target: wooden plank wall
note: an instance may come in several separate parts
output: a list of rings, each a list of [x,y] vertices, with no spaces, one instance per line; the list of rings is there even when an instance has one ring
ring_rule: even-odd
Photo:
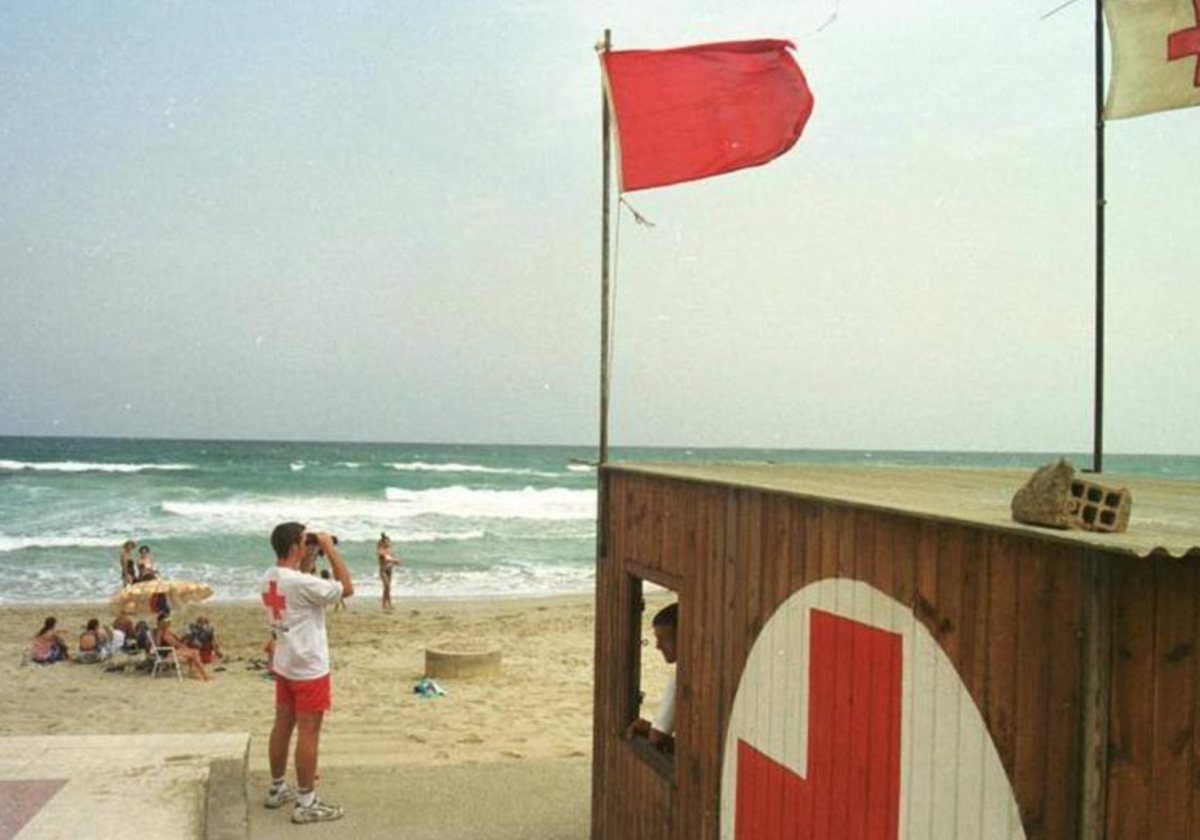
[[[1073,549],[1022,537],[762,493],[609,471],[609,555],[598,575],[596,722],[593,840],[670,836],[682,840],[718,837],[722,753],[726,722],[750,647],[766,620],[790,594],[811,582],[836,576],[864,581],[911,608],[939,642],[958,671],[986,723],[1015,790],[1028,840],[1058,840],[1079,837],[1082,766],[1080,702],[1086,565]],[[674,779],[634,771],[645,764],[619,737],[628,715],[630,629],[622,624],[627,574],[631,567],[656,573],[679,586],[682,633],[679,665],[678,754]],[[1175,788],[1196,788],[1197,746],[1194,735],[1183,748],[1182,729],[1127,758],[1128,769],[1109,794],[1116,800],[1151,799],[1143,775],[1155,761],[1178,770],[1185,757],[1191,770]],[[1139,649],[1158,641],[1171,648],[1170,688],[1196,688],[1193,651],[1176,638],[1177,619],[1148,622],[1144,604],[1134,604],[1121,617]],[[1141,703],[1170,706],[1166,688],[1140,672],[1122,675]],[[1200,813],[1200,796],[1160,795],[1146,807]],[[1134,739],[1127,717],[1114,716],[1113,738],[1122,745]],[[1194,837],[1198,834],[1134,832],[1111,837]],[[634,828],[626,814],[655,811]],[[1187,732],[1195,733],[1197,710],[1193,701]],[[1196,624],[1193,584],[1192,629]],[[1173,713],[1182,722],[1182,703]]]
[[[638,681],[641,606],[636,604],[628,573],[629,562],[645,562],[649,570],[660,572],[660,579],[670,570],[681,568],[685,546],[665,543],[677,532],[671,516],[678,501],[668,498],[662,485],[634,477],[615,482],[607,475],[608,555],[599,562],[597,571],[592,820],[592,837],[628,840],[672,840],[677,837],[675,816],[677,807],[676,783],[648,764],[621,735],[636,712],[633,699]],[[663,560],[665,550],[669,551],[670,559]]]
[[[1113,650],[1109,729],[1108,840],[1151,838],[1155,840],[1195,840],[1200,834],[1200,659],[1197,655],[1197,641],[1200,637],[1200,568],[1193,560],[1119,560],[1113,564]]]

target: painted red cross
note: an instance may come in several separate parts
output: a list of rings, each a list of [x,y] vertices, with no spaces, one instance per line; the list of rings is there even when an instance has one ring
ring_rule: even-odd
[[[762,840],[850,838],[861,840],[897,840],[899,819],[902,639],[899,635],[814,609],[811,613],[807,779],[800,776],[739,739],[738,745],[735,828],[735,840]]]
[[[1194,55],[1197,59],[1194,81],[1194,86],[1200,87],[1200,0],[1193,0],[1194,12],[1196,20],[1196,26],[1178,31],[1169,35],[1168,42],[1168,60],[1172,61],[1182,59]]]
[[[279,620],[287,606],[286,597],[278,592],[278,581],[272,580],[269,585],[268,592],[262,593],[261,597],[265,607],[271,609],[274,619]]]

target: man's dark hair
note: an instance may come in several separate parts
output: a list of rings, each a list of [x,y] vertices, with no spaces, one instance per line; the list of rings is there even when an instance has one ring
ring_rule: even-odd
[[[276,526],[271,535],[271,543],[278,559],[283,559],[287,557],[292,547],[300,542],[301,536],[305,530],[306,526],[296,522],[286,522]]]
[[[92,618],[87,622],[86,627],[86,631],[95,631],[99,629],[100,624],[97,618]]]
[[[652,625],[656,627],[678,627],[678,603],[673,603],[658,611],[655,615],[652,621]]]

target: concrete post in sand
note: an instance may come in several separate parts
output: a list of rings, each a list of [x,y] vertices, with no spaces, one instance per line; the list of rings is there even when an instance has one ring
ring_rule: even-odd
[[[444,648],[427,648],[425,654],[425,676],[432,678],[476,678],[498,676],[501,671],[501,649],[454,649]]]

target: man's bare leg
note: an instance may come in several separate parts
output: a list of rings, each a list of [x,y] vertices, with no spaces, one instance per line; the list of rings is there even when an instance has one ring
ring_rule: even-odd
[[[296,724],[296,717],[294,711],[290,708],[277,705],[275,720],[269,742],[269,759],[273,779],[281,779],[285,777],[287,768],[289,748],[292,734]]]
[[[314,787],[317,769],[320,733],[323,720],[323,711],[314,713],[304,713],[296,715],[298,733],[295,758],[298,787],[301,791],[311,791]]]

